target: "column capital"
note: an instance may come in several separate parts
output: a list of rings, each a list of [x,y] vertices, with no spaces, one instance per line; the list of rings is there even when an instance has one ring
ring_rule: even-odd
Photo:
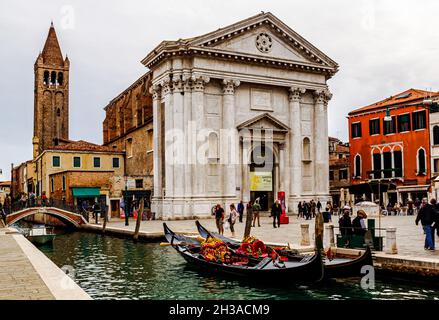
[[[172,89],[172,82],[170,78],[171,77],[167,77],[160,82],[160,86],[162,87],[162,95],[166,95],[170,93],[171,93]]]
[[[281,142],[280,144],[279,142],[279,150],[280,150],[284,151],[286,147],[286,143],[285,142]]]
[[[192,75],[191,79],[193,84],[193,90],[196,91],[204,91],[205,87],[206,84],[209,83],[210,79],[209,77],[201,75],[195,75]]]
[[[223,87],[223,93],[225,94],[229,94],[233,95],[235,91],[235,88],[239,86],[240,85],[240,81],[238,80],[227,78],[222,81]]]
[[[161,93],[162,89],[160,85],[159,84],[155,84],[150,87],[149,92],[152,94],[153,100],[159,100],[161,96]]]
[[[182,92],[184,87],[184,82],[182,78],[182,74],[173,74],[172,83],[172,88],[174,92]]]
[[[325,104],[325,106],[332,97],[332,93],[327,89],[318,89],[313,92],[314,100],[315,98],[315,103],[320,104]]]
[[[182,78],[183,84],[184,82],[183,87],[184,92],[190,92],[192,89],[192,84],[193,86],[191,74],[186,72],[187,73],[183,73]]]
[[[293,86],[289,88],[289,101],[292,102],[294,101],[299,102],[306,91],[306,88],[294,86]]]

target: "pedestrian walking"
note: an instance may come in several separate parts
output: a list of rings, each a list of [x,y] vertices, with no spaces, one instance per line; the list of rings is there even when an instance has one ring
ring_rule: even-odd
[[[273,227],[276,228],[276,219],[277,221],[277,227],[280,227],[280,218],[282,211],[282,207],[278,199],[276,199],[276,200],[273,204],[271,210],[271,217],[273,217]]]
[[[321,211],[322,205],[320,201],[318,199],[317,205],[316,203],[317,212],[320,213]]]
[[[435,250],[434,230],[434,226],[438,219],[437,217],[438,213],[436,209],[430,204],[428,202],[427,198],[423,198],[415,221],[417,226],[420,220],[424,231],[425,237],[424,249],[427,250],[431,250],[431,251]]]
[[[45,192],[45,190],[42,194],[41,199],[43,208],[44,207],[47,205],[47,197]]]
[[[311,217],[311,211],[309,203],[308,203],[304,201],[303,206],[303,215],[305,219],[305,220],[309,220]]]
[[[348,206],[344,206],[343,210],[343,214],[341,218],[339,220],[339,224],[340,234],[343,236],[351,236],[353,232],[352,227],[351,217],[350,216],[351,212],[351,208]]]
[[[298,204],[298,218],[303,217],[303,208],[301,200]]]
[[[239,215],[239,222],[242,223],[243,221],[244,205],[242,200],[238,203],[237,210],[237,211]]]
[[[224,221],[225,217],[224,210],[221,206],[220,204],[217,204],[215,211],[215,215],[217,230],[218,228],[218,233],[223,235],[224,233]]]
[[[253,211],[253,222],[252,226],[255,227],[256,219],[258,222],[258,227],[261,227],[260,222],[260,213],[261,207],[259,203],[258,198],[253,205],[252,207]]]
[[[230,227],[230,228],[232,235],[233,239],[235,236],[235,232],[234,227],[236,220],[238,216],[238,213],[236,209],[234,204],[232,203],[230,206],[230,211],[229,215],[228,220]]]
[[[365,224],[365,220],[367,217],[367,213],[366,215],[365,211],[360,209],[360,210],[357,211],[357,215],[352,221],[353,233],[356,235],[360,236],[364,236],[366,232],[367,229]]]
[[[311,210],[312,218],[315,218],[316,212],[316,204],[313,199],[310,202]]]

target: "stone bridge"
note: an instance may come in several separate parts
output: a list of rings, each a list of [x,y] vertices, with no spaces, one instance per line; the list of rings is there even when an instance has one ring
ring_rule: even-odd
[[[63,222],[74,226],[78,228],[82,225],[87,224],[87,222],[82,215],[61,209],[54,207],[33,207],[29,208],[25,208],[25,209],[8,214],[6,218],[6,226],[9,226],[20,220],[32,215],[37,214],[44,214],[55,217],[59,219]]]

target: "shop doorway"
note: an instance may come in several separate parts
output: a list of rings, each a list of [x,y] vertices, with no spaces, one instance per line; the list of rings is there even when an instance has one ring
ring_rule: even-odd
[[[274,201],[275,183],[275,161],[274,154],[271,147],[265,146],[263,144],[254,148],[251,155],[250,174],[250,199],[254,202],[259,202],[262,211],[269,211],[271,205]]]

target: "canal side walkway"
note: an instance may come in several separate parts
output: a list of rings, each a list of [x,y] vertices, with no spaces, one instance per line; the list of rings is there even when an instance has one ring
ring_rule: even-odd
[[[12,228],[0,228],[0,300],[88,300],[92,298],[82,289],[68,276],[40,251],[22,235],[18,233]]]

